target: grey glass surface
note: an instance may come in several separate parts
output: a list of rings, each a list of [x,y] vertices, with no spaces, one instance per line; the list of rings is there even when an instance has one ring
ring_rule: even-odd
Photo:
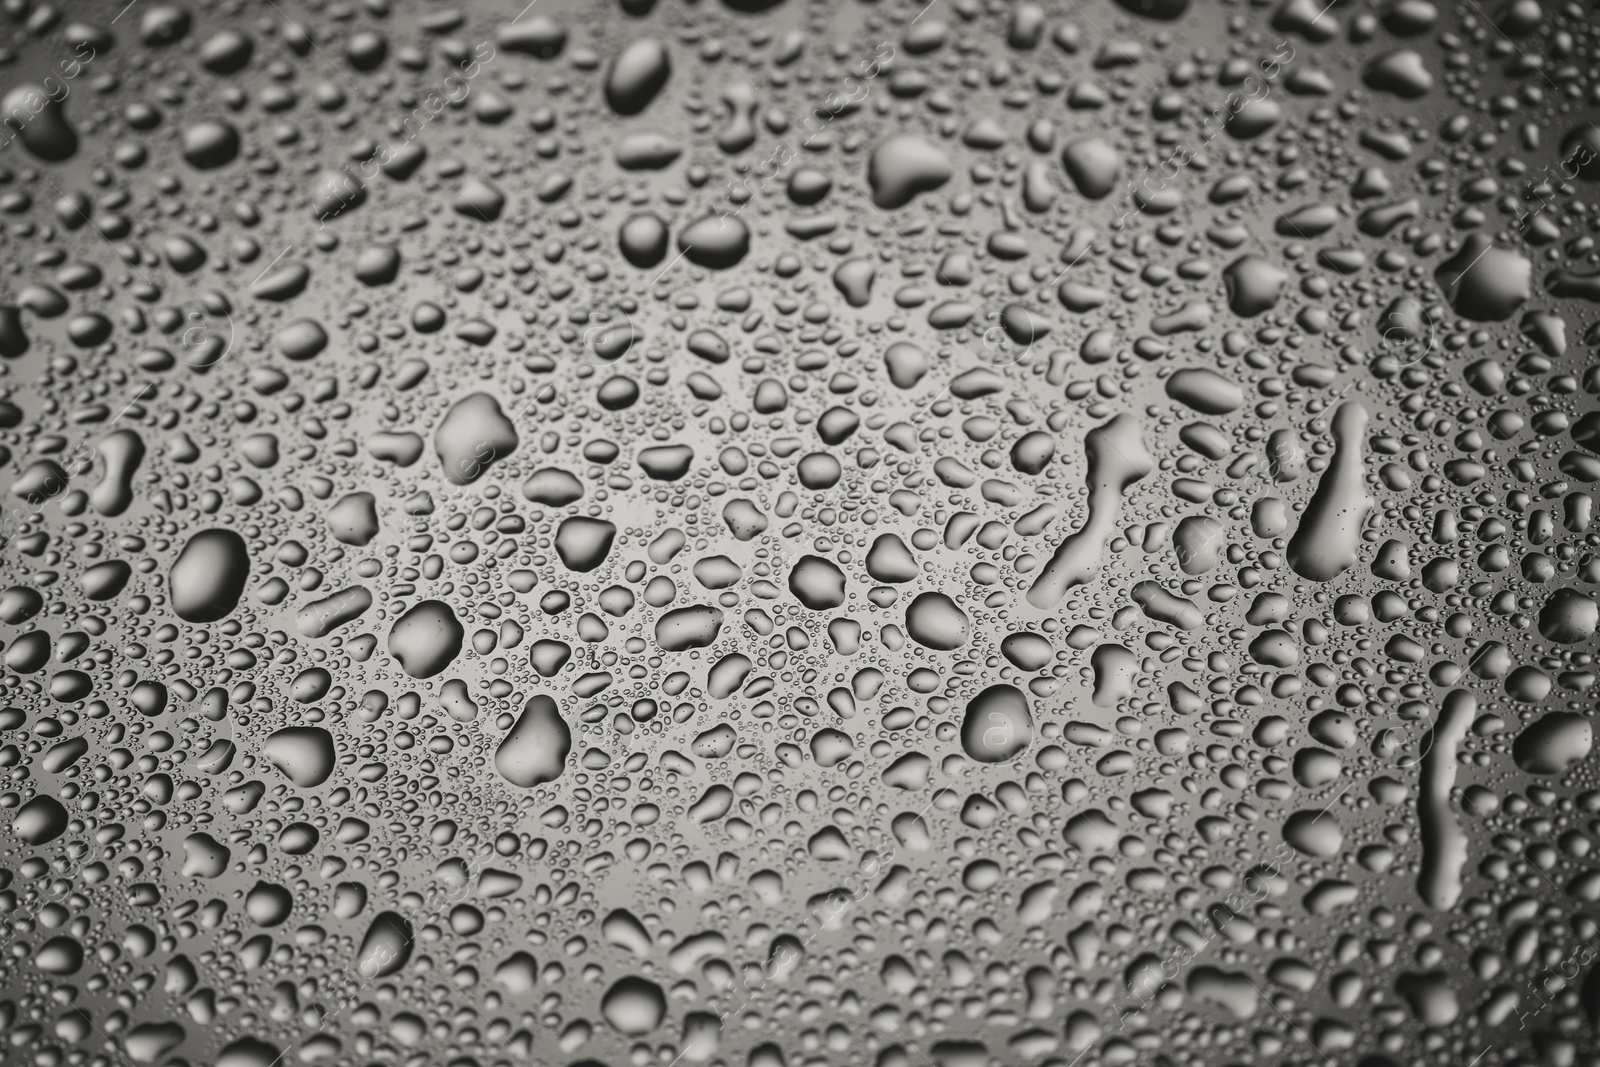
[[[1593,746],[1600,569],[1600,362],[1600,20],[1593,3],[780,0],[9,3],[0,48],[0,1062],[70,1067],[215,1064],[1028,1067],[1600,1064],[1600,799]]]

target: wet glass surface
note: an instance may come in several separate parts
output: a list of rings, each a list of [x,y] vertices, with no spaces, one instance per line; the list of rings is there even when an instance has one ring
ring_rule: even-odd
[[[1600,1064],[1600,796],[1592,747],[1600,600],[1600,360],[1600,22],[1592,3],[784,0],[98,4],[15,0],[0,15],[0,1061],[32,1064],[869,1067]]]

